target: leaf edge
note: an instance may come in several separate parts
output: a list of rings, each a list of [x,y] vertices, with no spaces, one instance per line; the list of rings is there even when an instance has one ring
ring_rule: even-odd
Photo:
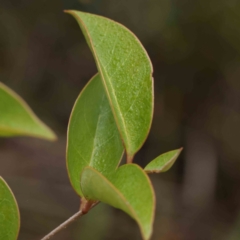
[[[13,193],[13,192],[10,187],[1,175],[0,177],[0,181],[2,181],[11,194],[12,197],[14,201],[17,211],[18,224],[18,228],[17,233],[15,239],[17,240],[19,235],[20,230],[21,220],[19,208],[17,201],[14,194]]]

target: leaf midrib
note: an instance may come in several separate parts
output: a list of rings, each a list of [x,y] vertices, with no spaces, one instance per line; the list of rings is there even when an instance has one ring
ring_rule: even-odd
[[[107,77],[110,79],[111,79],[108,75],[104,66],[101,66],[99,58],[96,52],[96,50],[89,33],[88,29],[85,24],[83,20],[73,11],[70,12],[81,22],[81,23],[88,37],[89,42],[91,46],[92,51],[97,64],[98,68],[99,71],[105,87],[105,90],[107,94],[110,104],[114,117],[115,120],[117,124],[118,130],[119,128],[120,135],[123,135],[122,130],[121,132],[119,121],[117,117],[115,116],[117,115],[114,108],[113,107],[112,100],[109,93],[104,75],[101,68],[102,67],[106,73]],[[127,143],[129,140],[127,134],[127,130],[125,122],[123,118],[122,112],[120,108],[114,91],[112,90],[113,88],[111,83],[109,83],[112,91],[113,92],[113,96],[116,103],[116,105],[120,114],[119,115],[122,122],[123,127],[125,132],[124,133],[125,136],[121,136],[124,138],[125,137]],[[126,148],[128,147],[126,145],[123,140],[123,142]]]

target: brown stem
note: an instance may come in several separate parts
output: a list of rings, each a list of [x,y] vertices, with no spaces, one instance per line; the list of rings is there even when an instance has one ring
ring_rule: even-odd
[[[127,162],[126,160],[127,164],[132,163],[133,159],[133,156],[127,155]]]
[[[100,202],[91,202],[91,205],[90,202],[86,201],[85,205],[86,204],[88,206],[86,211],[86,208],[82,208],[76,213],[64,222],[57,227],[44,237],[40,240],[47,240],[49,239],[57,233],[68,226],[70,224],[76,220],[80,217],[87,213],[90,209],[97,205]]]
[[[80,211],[84,212],[82,213],[84,214],[88,213],[88,211],[98,203],[98,201],[94,201],[88,200],[84,198],[82,198],[81,201]]]

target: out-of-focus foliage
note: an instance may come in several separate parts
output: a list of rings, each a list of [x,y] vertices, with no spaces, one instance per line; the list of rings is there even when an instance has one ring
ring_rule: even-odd
[[[31,136],[48,139],[49,140],[55,140],[56,138],[55,134],[38,118],[24,101],[14,92],[6,86],[0,82],[0,137],[19,136]]]
[[[7,184],[3,179],[4,178],[0,177],[0,227],[0,239],[11,240],[16,240],[19,232],[20,222],[20,217],[17,203],[13,194],[11,190]]]

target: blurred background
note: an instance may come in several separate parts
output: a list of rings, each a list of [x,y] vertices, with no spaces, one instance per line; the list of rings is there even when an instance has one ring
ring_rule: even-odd
[[[145,144],[135,158],[135,162],[143,166],[161,153],[184,146],[184,150],[174,166],[169,172],[151,176],[157,197],[156,216],[152,240],[240,240],[240,78],[240,0],[181,0],[50,0],[0,0],[0,80],[21,95],[29,104],[38,116],[56,132],[59,138],[57,142],[52,143],[41,140],[21,137],[9,139],[0,138],[0,173],[7,181],[15,194],[20,207],[21,217],[21,228],[19,240],[39,239],[76,212],[79,207],[79,199],[71,187],[68,178],[65,164],[66,132],[69,116],[74,102],[82,88],[97,71],[92,55],[76,22],[71,16],[63,13],[63,9],[74,9],[99,14],[120,22],[133,31],[143,43],[153,63],[155,84],[155,110],[151,132]],[[51,239],[112,240],[141,240],[137,224],[124,213],[101,203],[89,213]]]

